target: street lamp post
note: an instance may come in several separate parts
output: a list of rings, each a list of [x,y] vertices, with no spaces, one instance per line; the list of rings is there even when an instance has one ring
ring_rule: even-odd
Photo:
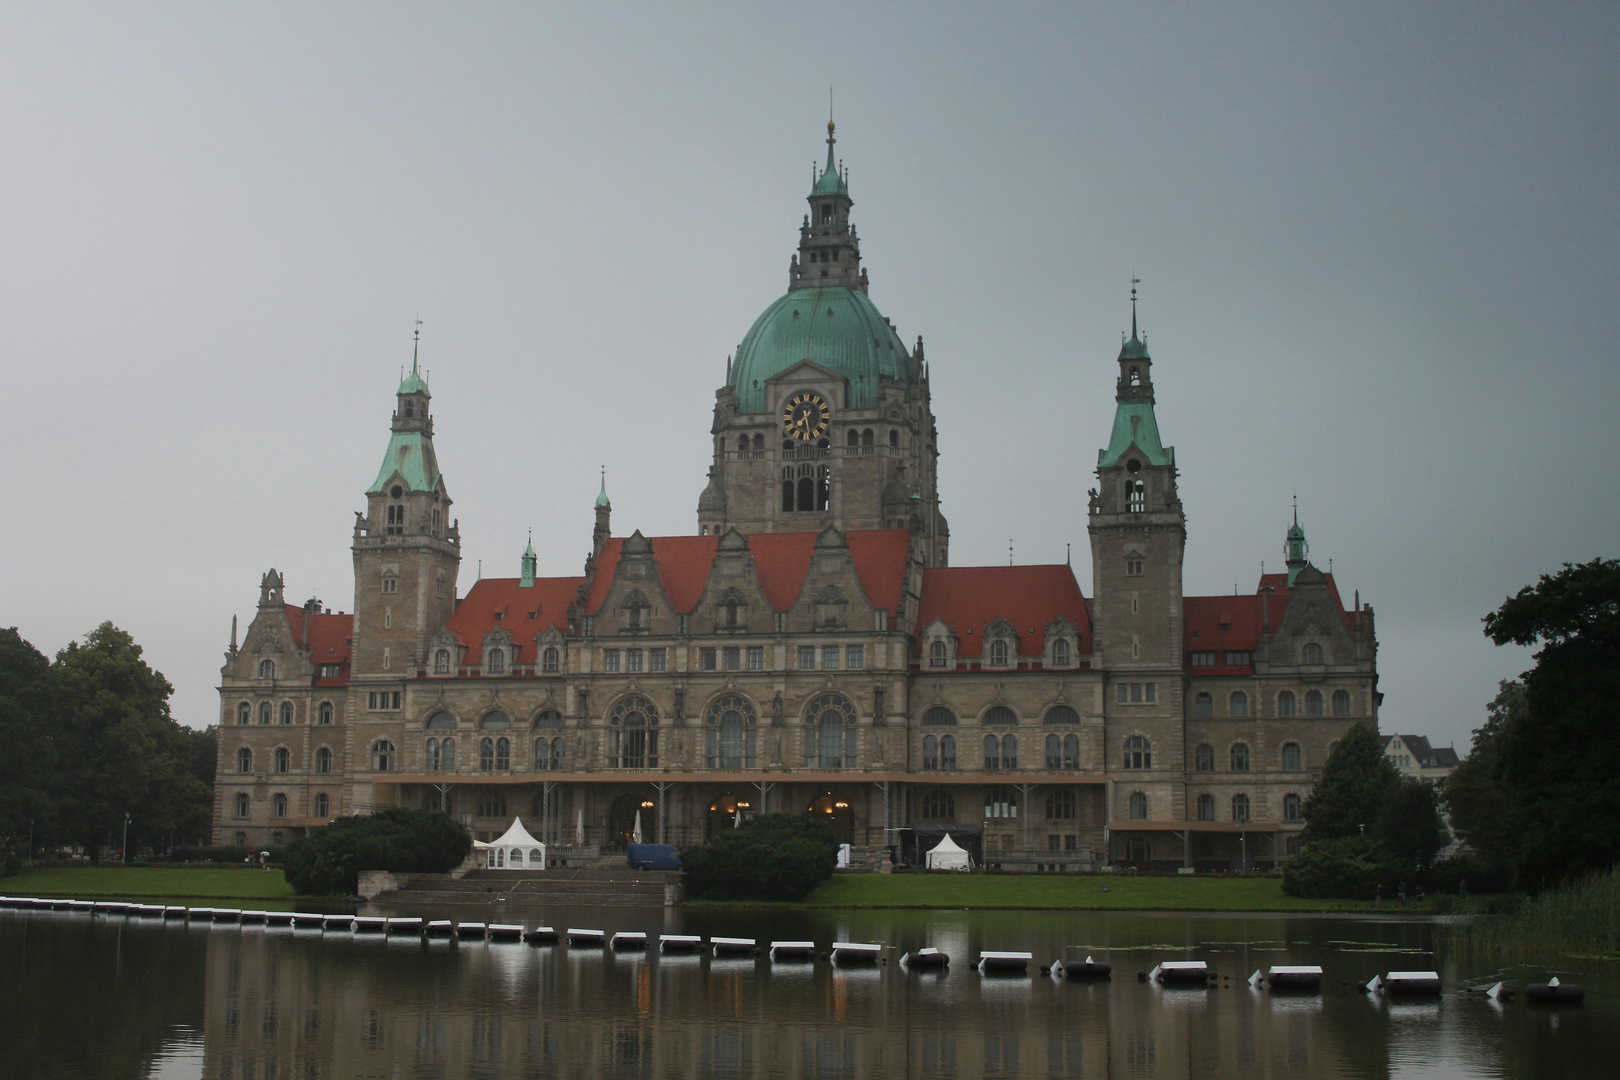
[[[130,815],[127,811],[124,816],[123,835],[121,850],[121,857],[123,865],[127,865],[128,858],[127,847],[127,839],[128,829],[131,819]]]

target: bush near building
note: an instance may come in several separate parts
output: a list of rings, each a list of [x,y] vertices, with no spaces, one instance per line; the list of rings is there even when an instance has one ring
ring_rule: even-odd
[[[368,815],[341,818],[289,843],[281,855],[286,879],[300,895],[349,896],[356,894],[360,870],[380,870],[404,873],[445,873],[462,863],[473,847],[468,831],[447,814],[431,810],[391,808]]]
[[[735,828],[721,831],[707,845],[682,851],[687,895],[694,899],[802,901],[833,873],[839,848],[831,828],[824,822],[786,813],[760,815]]]

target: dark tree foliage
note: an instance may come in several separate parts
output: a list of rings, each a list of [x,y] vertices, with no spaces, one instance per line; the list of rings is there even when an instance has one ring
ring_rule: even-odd
[[[1579,879],[1620,862],[1620,723],[1616,723],[1616,703],[1620,701],[1620,561],[1596,559],[1544,576],[1512,597],[1484,620],[1486,634],[1497,644],[1539,645],[1535,665],[1524,677],[1523,713],[1509,716],[1500,733],[1495,773],[1511,793],[1511,824],[1518,838],[1515,861],[1519,885],[1533,891]]]
[[[1526,723],[1524,685],[1517,681],[1502,681],[1496,698],[1489,704],[1486,724],[1474,731],[1470,752],[1444,781],[1442,796],[1453,829],[1473,852],[1477,888],[1484,881],[1509,882],[1518,856],[1520,831],[1516,823],[1517,814],[1512,792],[1502,778],[1503,734],[1510,725]]]
[[[55,801],[53,779],[55,748],[51,730],[52,702],[50,667],[46,657],[20,636],[16,628],[0,629],[0,851],[26,857],[31,833],[36,843],[48,839],[54,828]]]
[[[433,810],[390,808],[368,815],[341,818],[289,843],[281,856],[286,878],[300,895],[351,896],[357,891],[360,870],[379,870],[403,873],[445,873],[462,863],[473,846],[467,830],[447,814]]]
[[[693,899],[802,901],[831,875],[836,864],[838,844],[828,823],[797,814],[779,813],[756,816],[735,829],[723,829],[705,846],[682,851],[687,892]]]
[[[1322,775],[1302,806],[1306,826],[1301,839],[1306,846],[1314,841],[1364,835],[1362,831],[1375,835],[1385,807],[1400,782],[1400,775],[1384,754],[1380,736],[1369,722],[1354,724],[1337,743],[1324,764]]]
[[[1385,898],[1392,899],[1399,882],[1414,880],[1412,863],[1399,857],[1386,843],[1371,834],[1317,840],[1304,846],[1299,856],[1289,860],[1284,866],[1283,887],[1285,893],[1299,897],[1373,900],[1380,886]]]
[[[1381,841],[1406,868],[1415,872],[1426,869],[1445,842],[1444,824],[1439,813],[1437,791],[1428,783],[1415,777],[1404,777],[1390,791],[1373,828],[1368,831]]]

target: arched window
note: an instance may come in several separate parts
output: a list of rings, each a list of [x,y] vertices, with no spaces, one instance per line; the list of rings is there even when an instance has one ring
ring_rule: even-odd
[[[1049,734],[1045,740],[1045,748],[1046,768],[1051,769],[1061,768],[1061,738],[1055,734]]]
[[[1351,710],[1350,695],[1348,691],[1341,689],[1335,691],[1332,696],[1332,714],[1336,717],[1349,717]]]
[[[507,813],[507,803],[505,795],[497,789],[485,789],[480,794],[478,804],[478,816],[488,818],[504,818]]]
[[[1282,771],[1298,773],[1303,769],[1301,748],[1298,744],[1290,742],[1283,746],[1281,755]]]
[[[799,479],[797,485],[797,510],[802,511],[810,511],[814,509],[815,495],[815,488],[813,478],[806,476]]]
[[[1046,712],[1043,722],[1048,725],[1079,725],[1080,717],[1076,710],[1067,705],[1055,705]]]
[[[983,725],[994,725],[998,726],[1015,725],[1019,722],[1015,712],[1007,706],[998,705],[992,707],[985,713],[982,721]]]
[[[489,651],[486,664],[487,671],[492,674],[504,673],[504,653],[502,649],[498,648],[494,648]]]
[[[314,816],[318,819],[325,819],[330,817],[330,803],[329,796],[325,793],[317,793],[314,799]]]
[[[1250,770],[1250,756],[1248,744],[1239,742],[1232,745],[1230,752],[1230,766],[1232,772],[1246,772]]]
[[[806,713],[806,748],[807,764],[825,769],[856,767],[857,734],[855,724],[857,715],[854,705],[840,694],[823,694],[812,701]]]
[[[1205,793],[1199,796],[1196,803],[1196,819],[1200,821],[1215,821],[1215,800],[1213,795]]]
[[[1229,715],[1233,718],[1247,718],[1249,714],[1249,702],[1247,694],[1242,691],[1234,691],[1229,698]]]
[[[563,769],[564,741],[561,737],[554,738],[542,737],[535,740],[534,747],[534,761],[536,769],[554,771]]]
[[[497,710],[486,714],[480,718],[479,725],[480,729],[509,729],[512,725],[510,717],[503,712]]]
[[[1071,789],[1066,788],[1053,792],[1048,796],[1046,804],[1046,814],[1048,819],[1057,820],[1072,820],[1078,818],[1078,800],[1075,792]]]
[[[874,444],[874,431],[871,429],[864,429],[861,436],[861,443],[863,447],[872,447]]]
[[[371,757],[373,770],[379,772],[387,772],[394,770],[395,760],[395,747],[389,740],[379,740],[372,745]]]
[[[260,703],[259,714],[259,722],[262,726],[271,724],[273,716],[273,705],[268,701],[264,701]]]
[[[990,663],[994,666],[1007,666],[1009,654],[1008,643],[1004,640],[998,639],[991,643],[990,652]]]
[[[495,747],[493,738],[486,737],[480,740],[479,750],[480,754],[479,761],[479,768],[483,771],[492,771],[495,766]]]
[[[846,441],[848,448],[858,448],[859,444],[860,436],[859,430],[851,429],[848,432]]]
[[[561,713],[555,709],[544,709],[536,716],[533,726],[537,728],[562,728],[564,724],[564,719]]]
[[[923,820],[940,821],[953,821],[955,817],[954,799],[950,792],[942,789],[934,789],[925,794],[920,805],[920,816]]]
[[[1148,816],[1148,801],[1145,793],[1138,791],[1131,794],[1129,798],[1129,816],[1131,820],[1146,820]]]
[[[245,792],[240,792],[235,795],[234,802],[234,816],[237,818],[245,818],[249,816],[250,810],[250,802],[249,795]]]
[[[1196,718],[1213,718],[1213,697],[1207,690],[1196,693],[1194,700],[1194,710]]]
[[[1199,743],[1195,749],[1195,770],[1201,772],[1209,772],[1214,770],[1215,766],[1213,747],[1207,743]]]
[[[983,816],[987,819],[1016,819],[1018,812],[1017,795],[1009,788],[995,788],[990,791],[986,798]]]
[[[251,705],[246,702],[240,702],[237,707],[237,723],[240,725],[247,725],[251,723]]]
[[[332,702],[328,701],[323,701],[319,704],[318,711],[318,723],[322,725],[332,725],[334,718],[334,707]]]
[[[235,842],[235,846],[240,847],[246,847],[247,843],[247,837],[245,832],[238,831],[234,834]],[[242,816],[246,816],[246,809],[244,804],[243,811]]]
[[[989,769],[996,769],[1000,767],[1000,738],[991,734],[983,737],[983,748],[984,768]]]
[[[258,677],[261,679],[273,679],[275,676],[275,662],[270,659],[264,659],[260,661],[258,668]]]
[[[899,445],[899,433],[897,429],[892,429],[889,433],[889,443],[892,448],[897,448]]]
[[[1322,648],[1320,644],[1313,642],[1309,642],[1302,647],[1302,663],[1306,665],[1321,665],[1324,661]]]
[[[276,747],[273,756],[273,770],[277,773],[287,773],[290,769],[290,750],[286,747]]]
[[[920,723],[925,726],[954,726],[957,722],[956,716],[950,709],[943,706],[934,706],[925,711]]]
[[[940,738],[940,768],[953,771],[957,766],[956,737],[952,735],[945,735]]]
[[[922,749],[922,768],[927,769],[939,769],[938,740],[935,735],[928,735],[923,738]]]
[[[1296,715],[1296,698],[1294,692],[1285,690],[1278,694],[1277,701],[1277,714],[1281,717],[1292,717]]]
[[[287,817],[288,801],[286,794],[281,792],[275,792],[272,797],[272,817],[277,818],[283,818]]]
[[[430,730],[453,730],[457,727],[455,719],[449,712],[441,710],[430,714],[425,724],[426,728]]]
[[[456,748],[454,738],[441,738],[440,751],[441,766],[443,771],[454,771],[456,766],[456,758],[455,754]]]
[[[1145,513],[1146,505],[1145,483],[1139,480],[1126,480],[1125,487],[1130,513]]]
[[[1080,742],[1078,735],[1072,734],[1064,735],[1063,746],[1063,768],[1073,770],[1080,768]]]
[[[252,760],[252,752],[250,748],[246,747],[240,747],[236,753],[236,760],[237,772],[241,774],[251,773],[253,771]]]
[[[291,701],[285,701],[281,703],[279,711],[280,723],[283,725],[292,725],[294,718],[294,707]]]
[[[440,770],[440,746],[438,738],[428,738],[425,743],[424,756],[424,763],[426,771],[432,772]]]
[[[783,478],[781,482],[781,508],[783,512],[793,512],[795,508],[795,487],[793,478],[793,471],[791,466],[783,469]],[[784,443],[784,449],[792,450],[791,443]]]
[[[947,665],[948,650],[945,642],[936,640],[930,643],[929,650],[929,662],[931,667],[942,668]]]
[[[704,715],[706,730],[706,766],[726,769],[754,768],[756,761],[755,707],[747,698],[737,694],[727,694],[717,699],[708,706]]]
[[[557,673],[559,669],[559,650],[555,647],[547,647],[542,653],[542,672],[548,674]]]
[[[753,436],[752,449],[756,452],[762,452],[764,447],[764,438],[762,434],[757,433]]]
[[[508,738],[503,737],[496,739],[495,752],[495,769],[500,770],[509,770],[511,766],[511,745]]]
[[[1305,701],[1305,712],[1307,716],[1318,717],[1322,716],[1324,703],[1322,692],[1315,690],[1306,692]]]
[[[1244,794],[1239,794],[1232,797],[1232,821],[1237,822],[1250,822],[1250,801],[1248,796]]]
[[[658,768],[658,714],[655,706],[650,700],[638,695],[631,695],[619,700],[609,712],[609,768]]]
[[[450,670],[450,657],[448,649],[440,649],[435,652],[434,669],[435,674],[448,674]]]
[[[1017,750],[1017,740],[1016,736],[1009,734],[1002,737],[1001,744],[1001,756],[1002,768],[1016,768],[1018,759]]]
[[[323,746],[316,749],[314,760],[315,772],[319,774],[327,774],[331,773],[332,753],[328,747]]]
[[[1141,736],[1132,736],[1125,741],[1124,748],[1124,769],[1151,769],[1152,763],[1151,746],[1147,739]]]
[[[1301,820],[1302,803],[1299,795],[1295,793],[1287,793],[1283,799],[1283,820],[1287,822],[1297,822]]]
[[[1058,638],[1052,644],[1052,662],[1055,667],[1065,667],[1071,663],[1071,646],[1068,638]]]

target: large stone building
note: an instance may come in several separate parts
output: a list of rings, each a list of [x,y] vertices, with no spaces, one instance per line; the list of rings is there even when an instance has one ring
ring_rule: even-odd
[[[1334,580],[1311,565],[1297,519],[1287,534],[1286,573],[1264,574],[1252,595],[1183,596],[1185,530],[1174,449],[1160,440],[1151,357],[1134,326],[1117,359],[1116,414],[1088,504],[1093,577],[1088,598],[1068,565],[952,567],[937,490],[938,442],[921,339],[910,349],[869,299],[846,179],[834,163],[830,124],[828,162],[811,193],[786,291],[749,329],[715,398],[712,460],[693,536],[614,536],[605,488],[594,510],[594,539],[581,576],[540,579],[531,545],[515,578],[486,578],[459,593],[460,536],[434,449],[429,388],[414,368],[399,386],[386,453],[353,526],[354,614],[287,603],[280,573],[264,575],[257,615],[224,664],[215,841],[271,845],[336,816],[396,805],[444,806],[487,839],[517,816],[568,860],[615,849],[635,834],[687,845],[760,810],[820,814],[855,847],[916,849],[915,837],[950,828],[988,862],[1067,870],[1119,862],[1213,869],[1270,863],[1296,850],[1301,803],[1334,740],[1355,720],[1377,720],[1375,641],[1371,608],[1344,605]]]

